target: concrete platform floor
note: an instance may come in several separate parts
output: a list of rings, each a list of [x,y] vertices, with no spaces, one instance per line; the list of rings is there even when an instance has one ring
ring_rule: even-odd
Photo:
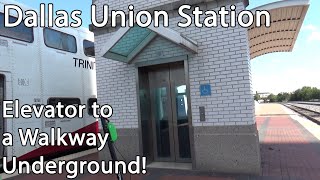
[[[279,104],[261,104],[257,106],[256,115],[257,126],[259,130],[260,138],[262,162],[262,175],[258,177],[254,176],[227,174],[204,173],[195,171],[182,170],[148,169],[147,175],[133,176],[125,175],[125,180],[141,180],[145,179],[156,180],[177,180],[181,179],[186,180],[320,180],[320,126],[311,122]],[[35,179],[55,180],[66,179],[66,173],[59,175],[21,175],[10,179],[21,180],[37,180]],[[85,180],[89,179],[102,180],[116,180],[115,176],[108,176],[101,174],[94,175],[87,174],[76,177],[76,179]],[[80,159],[98,159],[97,154],[92,154]]]

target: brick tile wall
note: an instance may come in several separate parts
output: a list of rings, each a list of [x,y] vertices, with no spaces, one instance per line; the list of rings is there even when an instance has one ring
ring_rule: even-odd
[[[181,19],[181,17],[176,16],[170,18],[170,28],[198,42],[198,54],[194,54],[190,55],[189,64],[190,88],[193,126],[215,126],[238,125],[250,125],[255,123],[254,114],[254,105],[251,81],[251,75],[249,49],[247,35],[247,30],[241,27],[229,28],[217,27],[219,28],[198,28],[194,26],[183,28],[178,27],[177,24]],[[105,59],[101,57],[97,57],[97,63],[98,95],[99,103],[107,103],[113,106],[114,110],[114,115],[112,119],[119,128],[138,128],[138,123],[136,81],[135,69],[134,65],[128,65],[123,63]],[[147,51],[139,55],[136,60],[142,61],[153,59],[155,54],[159,53],[159,48],[166,52],[165,55],[177,53],[177,48],[172,48],[172,43],[160,38],[156,38],[147,49]],[[110,38],[113,33],[102,34],[100,33],[95,36],[97,52],[99,51],[105,42]],[[208,83],[212,85],[212,96],[208,96],[200,97],[199,85]],[[206,122],[200,122],[199,106],[205,106],[206,110]],[[216,4],[210,3],[205,8],[218,10]],[[245,9],[243,3],[237,3],[237,10]],[[183,49],[177,54],[186,53]],[[153,5],[150,0],[150,4],[145,4],[144,6]],[[127,5],[122,2],[118,6]],[[164,1],[158,1],[163,3]]]

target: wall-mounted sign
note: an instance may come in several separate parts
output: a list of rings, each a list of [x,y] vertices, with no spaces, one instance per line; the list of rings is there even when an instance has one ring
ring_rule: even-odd
[[[202,84],[204,85],[200,85],[200,95],[203,96],[211,96],[211,85],[209,84]]]

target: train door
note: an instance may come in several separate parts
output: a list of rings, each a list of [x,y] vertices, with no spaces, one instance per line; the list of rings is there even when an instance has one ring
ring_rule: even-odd
[[[5,98],[5,80],[4,76],[0,74],[0,134],[3,134],[4,132],[4,126],[3,109],[3,101]],[[4,149],[2,144],[1,142],[0,145],[0,158],[2,158],[4,154]],[[2,136],[0,136],[0,139],[2,143],[2,137]]]

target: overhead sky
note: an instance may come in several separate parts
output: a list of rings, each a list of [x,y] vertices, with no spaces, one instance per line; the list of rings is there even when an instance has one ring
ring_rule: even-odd
[[[301,31],[299,35],[292,53],[275,53],[266,55],[256,58],[251,61],[252,69],[253,87],[254,91],[275,93],[284,92],[291,92],[304,86],[320,87],[320,58],[319,54],[320,50],[320,13],[319,9],[320,5],[320,0],[310,0],[310,7]],[[39,10],[39,3],[53,3],[56,11],[60,9],[70,11],[77,9],[82,10],[82,14],[83,26],[87,28],[90,23],[90,10],[91,0],[53,0],[17,0],[17,1]],[[250,5],[247,9],[251,9],[258,6],[277,1],[278,0],[250,0]]]
[[[252,65],[252,74],[254,91],[275,93],[284,92],[291,92],[304,86],[320,87],[320,58],[319,54],[320,50],[320,19],[319,21],[320,13],[319,9],[320,7],[320,0],[311,0],[310,3],[311,4],[301,30],[292,53],[275,53],[266,55],[253,59],[251,63]],[[268,2],[275,2],[275,0],[250,0],[250,9],[264,4]]]

